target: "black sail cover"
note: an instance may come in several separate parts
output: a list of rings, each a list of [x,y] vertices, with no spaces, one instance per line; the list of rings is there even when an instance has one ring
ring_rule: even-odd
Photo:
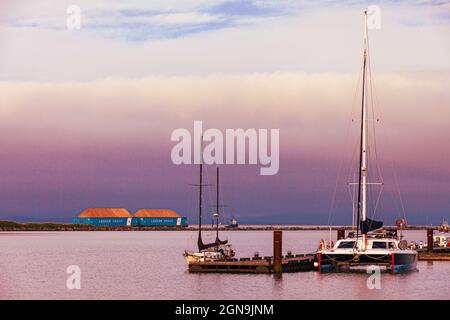
[[[216,247],[222,245],[224,245],[228,243],[228,240],[221,240],[218,238],[216,238],[215,242],[211,243],[203,243],[202,239],[200,236],[198,240],[198,245],[199,251],[201,251],[212,247]]]
[[[360,227],[362,234],[366,234],[370,231],[382,228],[383,227],[383,223],[382,221],[378,221],[366,218],[366,220],[364,221],[360,221]]]
[[[228,243],[228,240],[221,240],[218,238],[216,238],[216,242],[215,240],[216,245],[224,245]]]
[[[200,251],[213,247],[217,246],[217,244],[216,242],[210,243],[203,243],[201,236],[199,234],[198,243],[198,247],[199,251]]]

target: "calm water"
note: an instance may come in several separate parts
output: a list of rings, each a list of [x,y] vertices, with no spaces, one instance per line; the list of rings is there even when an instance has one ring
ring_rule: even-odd
[[[369,290],[366,285],[367,274],[319,274],[314,272],[283,274],[281,279],[277,279],[272,275],[188,274],[182,253],[186,249],[194,249],[197,232],[167,232],[56,232],[0,233],[0,299],[7,299],[400,299],[450,299],[450,262],[419,262],[419,271],[403,275],[382,274],[381,290]],[[256,250],[262,255],[272,255],[272,231],[235,231],[222,233],[223,238],[228,238],[234,245],[238,256],[252,256]],[[329,239],[329,232],[315,231],[283,231],[283,252],[291,250],[295,253],[311,252],[322,238]],[[66,268],[70,265],[78,265],[81,269],[81,290],[70,290],[66,288]],[[425,240],[425,231],[411,231],[406,233],[408,240]],[[205,238],[213,238],[211,231]]]

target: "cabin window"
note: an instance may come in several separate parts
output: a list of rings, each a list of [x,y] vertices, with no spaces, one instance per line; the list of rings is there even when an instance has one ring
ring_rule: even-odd
[[[389,242],[389,249],[394,249],[395,247],[395,246],[394,242]]]
[[[372,242],[372,249],[387,249],[387,243],[383,241],[376,241]]]
[[[339,243],[338,248],[354,248],[355,244],[355,242],[353,241],[343,241]]]

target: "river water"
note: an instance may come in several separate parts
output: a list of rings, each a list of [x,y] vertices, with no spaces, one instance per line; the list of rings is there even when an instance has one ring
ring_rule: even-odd
[[[138,231],[130,232],[0,232],[0,299],[390,299],[450,299],[450,262],[419,262],[418,271],[400,275],[381,274],[381,289],[369,289],[367,285],[369,275],[360,273],[322,274],[310,272],[283,274],[281,278],[272,275],[260,274],[188,274],[182,253],[186,249],[195,249],[197,231]],[[272,231],[230,231],[220,234],[234,245],[238,257],[252,256],[256,250],[261,256],[272,255]],[[316,248],[320,239],[334,237],[336,232],[318,231],[283,231],[283,255],[290,249],[294,254],[311,252]],[[66,283],[69,276],[66,269],[72,265],[79,266],[81,273],[81,289],[68,289]],[[408,240],[426,240],[426,231],[410,231],[405,233]],[[206,232],[204,241],[213,240],[214,232]]]

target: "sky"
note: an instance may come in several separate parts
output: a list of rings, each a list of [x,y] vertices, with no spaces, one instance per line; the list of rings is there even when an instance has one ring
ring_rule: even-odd
[[[370,178],[384,183],[382,188],[375,186],[370,201],[377,210],[371,216],[391,224],[405,214],[410,224],[437,224],[448,218],[450,210],[450,150],[447,146],[450,134],[450,3],[446,1],[318,1],[268,0],[252,1],[206,0],[127,1],[105,0],[49,1],[0,0],[0,219],[15,219],[23,221],[68,221],[86,207],[125,207],[131,212],[141,208],[172,208],[187,216],[190,223],[196,222],[196,189],[189,185],[198,181],[198,168],[193,165],[174,165],[170,158],[172,148],[171,133],[179,127],[193,131],[193,122],[201,119],[204,128],[280,129],[280,170],[275,176],[261,176],[256,165],[221,165],[221,186],[225,217],[236,216],[241,223],[350,224],[353,216],[348,182],[354,181],[356,147],[358,142],[358,121],[363,29],[363,11],[369,4],[380,7],[380,29],[369,30],[376,148],[372,145]],[[81,29],[67,29],[67,7],[76,4],[81,10]],[[205,199],[208,206],[214,204],[213,187],[206,187]],[[214,183],[213,166],[206,168],[206,181]]]

